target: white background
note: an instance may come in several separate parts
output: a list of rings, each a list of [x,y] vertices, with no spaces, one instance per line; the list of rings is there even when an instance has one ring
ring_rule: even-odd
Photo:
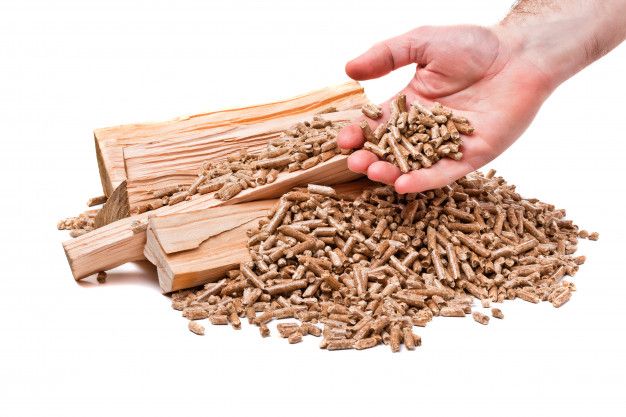
[[[626,88],[626,44],[561,86],[544,106],[530,129],[494,166],[525,195],[563,206],[577,223],[602,235],[598,242],[581,242],[579,251],[589,258],[575,279],[578,291],[562,309],[516,301],[502,306],[507,319],[482,326],[469,319],[438,319],[421,331],[423,346],[414,352],[390,353],[386,347],[362,352],[329,352],[318,349],[318,338],[293,346],[275,336],[264,340],[247,323],[240,332],[209,326],[205,337],[192,336],[178,312],[172,310],[147,265],[120,268],[109,274],[108,284],[74,283],[60,245],[67,235],[54,229],[57,219],[83,211],[87,198],[101,193],[91,130],[109,125],[171,118],[179,115],[281,99],[345,80],[343,64],[375,42],[424,24],[495,23],[508,11],[509,1],[223,1],[0,1],[0,234],[2,297],[0,304],[0,415],[173,415],[193,412],[237,415],[245,410],[259,414],[348,415],[424,415],[482,415],[618,415],[625,407],[624,321],[626,316],[624,264],[624,193],[626,144],[623,99]],[[382,101],[408,82],[412,71],[409,67],[381,80],[363,83],[371,100]]]

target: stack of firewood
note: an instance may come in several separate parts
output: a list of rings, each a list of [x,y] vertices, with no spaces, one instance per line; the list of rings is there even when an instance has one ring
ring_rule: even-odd
[[[279,197],[296,186],[311,183],[335,184],[348,182],[359,177],[347,169],[346,157],[335,148],[324,155],[313,135],[304,131],[312,126],[327,135],[336,135],[338,128],[361,115],[361,106],[369,103],[361,86],[354,81],[308,93],[294,98],[261,105],[187,116],[160,123],[125,125],[99,129],[94,132],[98,164],[104,195],[90,200],[90,205],[105,203],[99,210],[92,209],[77,217],[59,222],[59,229],[69,229],[74,238],[62,243],[74,278],[80,280],[126,263],[147,258],[158,266],[161,286],[165,292],[198,285],[219,277],[227,270],[237,267],[247,247],[233,248],[222,258],[209,256],[210,266],[196,264],[207,261],[205,254],[192,254],[188,249],[199,247],[214,235],[225,240],[238,230],[237,226],[250,225],[264,214],[270,203],[265,200]],[[295,170],[288,169],[272,172],[273,178],[261,177],[254,187],[245,187],[246,176],[240,171],[241,190],[229,199],[219,198],[219,190],[199,194],[194,184],[210,163],[219,166],[243,151],[250,155],[263,154],[277,142],[298,135],[292,131],[299,127],[303,132],[300,139],[311,142],[311,157],[304,153],[294,156],[303,162],[312,157],[317,162]],[[193,227],[200,235],[175,233],[177,241],[172,247],[165,236],[153,242],[146,238],[155,234],[155,225],[166,225],[175,222],[209,224],[209,230]],[[169,201],[174,195],[187,193],[180,201]],[[182,251],[183,258],[168,259]],[[159,250],[149,248],[159,244]],[[237,203],[253,202],[244,206]]]

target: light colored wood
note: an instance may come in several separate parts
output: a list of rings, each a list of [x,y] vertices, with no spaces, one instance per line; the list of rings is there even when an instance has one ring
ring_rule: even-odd
[[[195,249],[179,252],[169,255],[162,251],[157,239],[150,228],[147,233],[148,241],[144,248],[147,259],[154,261],[157,271],[161,288],[164,293],[197,286],[204,283],[218,280],[224,276],[228,270],[239,268],[240,262],[248,262],[250,258],[246,245],[247,238],[246,231],[256,225],[258,218],[245,222],[239,222],[231,228],[221,233],[211,236],[201,243]]]
[[[215,207],[210,209],[210,216],[207,215],[207,210],[196,211],[150,218],[149,226],[154,232],[155,237],[165,253],[169,254],[197,248],[204,241],[214,236],[236,228],[241,225],[264,217],[276,200],[263,200],[230,206]]]
[[[329,185],[347,182],[360,176],[348,170],[346,161],[348,156],[338,155],[308,170],[279,174],[277,180],[273,183],[245,190],[234,198],[226,202],[221,201],[214,198],[214,193],[196,196],[192,199],[172,206],[166,206],[153,211],[119,220],[81,236],[63,243],[64,249],[73,275],[77,281],[100,271],[104,271],[131,261],[144,259],[143,249],[146,241],[145,231],[133,232],[132,222],[142,222],[146,223],[149,217],[199,210],[221,205],[229,205],[249,201],[276,198],[298,185],[313,183]]]
[[[96,129],[94,135],[99,169],[104,192],[108,197],[127,177],[124,156],[124,149],[132,146],[157,142],[175,142],[196,141],[220,134],[224,134],[237,128],[277,118],[283,118],[287,116],[302,117],[318,112],[330,106],[335,106],[339,111],[358,107],[365,98],[362,87],[356,82],[351,81],[337,86],[328,87],[286,100],[261,105],[204,113],[181,117],[163,122],[125,125]]]
[[[139,205],[150,202],[153,197],[152,191],[176,185],[189,185],[194,181],[204,162],[222,160],[244,147],[250,152],[258,151],[266,147],[269,141],[280,136],[281,132],[300,122],[310,120],[314,117],[312,113],[307,115],[286,113],[284,116],[261,120],[253,125],[235,125],[228,131],[189,140],[182,139],[158,141],[124,148],[124,159],[126,166],[128,200],[131,212]],[[324,114],[323,118],[334,121],[348,121],[356,119],[361,113],[359,109],[354,109]],[[365,100],[365,95],[353,96],[353,100],[345,104],[361,106]]]
[[[123,181],[113,192],[98,212],[94,220],[94,226],[98,228],[129,216],[130,215],[126,181]]]
[[[241,262],[250,261],[247,245],[248,238],[246,231],[256,226],[261,218],[265,217],[267,210],[276,204],[278,199],[242,203],[231,207],[216,207],[193,212],[172,214],[151,218],[149,224],[144,254],[157,268],[161,288],[164,293],[192,287],[218,280],[224,276],[227,271],[238,268]],[[372,186],[371,182],[362,180],[335,186],[339,195],[346,198],[354,198],[366,187]]]

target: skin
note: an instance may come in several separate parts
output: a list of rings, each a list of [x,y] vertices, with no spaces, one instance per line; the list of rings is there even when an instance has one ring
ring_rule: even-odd
[[[626,38],[626,0],[585,1],[581,0],[533,0],[518,2],[504,21],[493,27],[469,26],[421,27],[378,44],[346,65],[346,73],[355,80],[366,80],[380,77],[400,67],[416,63],[415,75],[401,92],[406,94],[408,104],[416,99],[428,106],[437,101],[454,110],[455,114],[467,117],[475,128],[474,134],[464,139],[462,160],[443,159],[429,168],[402,174],[397,167],[364,150],[356,150],[348,159],[348,167],[355,172],[366,174],[370,179],[395,186],[398,193],[418,192],[444,186],[490,162],[515,142],[529,125],[543,103],[559,84],[612,49]],[[357,123],[343,129],[337,138],[341,148],[359,149],[365,140]],[[367,119],[373,129],[389,117],[389,101],[382,103],[383,117],[375,121]],[[597,17],[590,24],[587,16]]]

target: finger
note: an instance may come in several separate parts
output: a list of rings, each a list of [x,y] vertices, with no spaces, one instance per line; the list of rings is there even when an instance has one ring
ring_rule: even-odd
[[[347,149],[352,149],[359,148],[364,144],[364,139],[361,128],[358,123],[343,127],[337,135],[337,143],[340,148]]]
[[[368,167],[367,172],[367,176],[372,180],[380,182],[389,185],[393,185],[394,183],[401,174],[401,172],[399,168],[392,164],[384,161],[378,161],[373,163]]]
[[[349,156],[347,163],[350,170],[357,173],[366,174],[368,170],[369,166],[378,161],[378,157],[372,153],[368,151],[364,150],[358,150]]]
[[[375,45],[362,55],[348,62],[345,69],[348,76],[356,80],[365,80],[380,77],[398,68],[414,63],[418,63],[422,64],[427,38],[427,30],[424,28],[419,28],[394,38],[389,39]]]
[[[451,159],[445,159],[438,162],[429,168],[424,168],[399,176],[395,181],[394,186],[397,192],[401,194],[420,192],[442,187],[451,183],[457,179],[475,170],[470,164],[460,161],[455,161]]]

